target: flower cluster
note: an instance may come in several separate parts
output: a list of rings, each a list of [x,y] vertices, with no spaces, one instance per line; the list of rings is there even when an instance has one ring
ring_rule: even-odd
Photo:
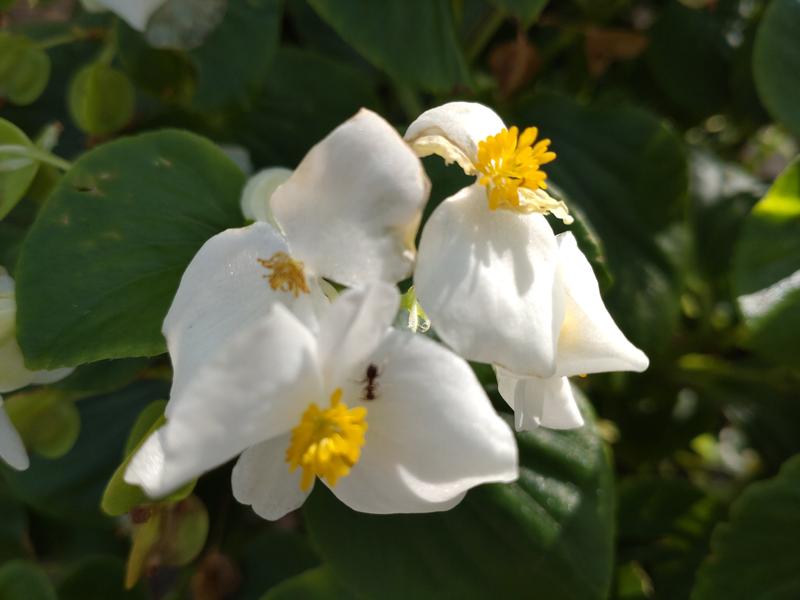
[[[374,112],[362,110],[312,148],[294,171],[272,167],[254,176],[242,192],[242,211],[252,224],[220,233],[206,242],[188,266],[162,327],[175,372],[164,425],[149,437],[129,461],[124,480],[159,499],[205,472],[238,456],[231,478],[234,496],[266,519],[277,519],[300,506],[319,480],[350,508],[371,513],[447,511],[471,488],[486,482],[511,482],[518,477],[517,446],[511,427],[497,413],[466,360],[492,364],[502,396],[514,410],[517,429],[578,427],[583,421],[567,377],[601,371],[646,369],[648,359],[624,337],[605,308],[592,269],[570,233],[555,235],[545,216],[548,212],[568,225],[572,219],[565,204],[549,194],[544,166],[556,159],[548,139],[539,139],[537,128],[508,128],[492,110],[477,103],[454,102],[429,110],[412,123],[403,137]],[[439,205],[424,226],[417,251],[415,242],[431,186],[419,159],[432,153],[457,164],[476,181]],[[394,325],[402,301],[396,284],[413,276],[415,295],[410,322],[425,314],[437,338]],[[15,351],[24,370],[13,333],[13,281],[3,275],[0,287],[0,340],[3,353]],[[19,438],[0,412],[0,451],[9,463],[23,469],[27,460]],[[17,370],[18,380],[0,391],[41,381],[41,376]]]

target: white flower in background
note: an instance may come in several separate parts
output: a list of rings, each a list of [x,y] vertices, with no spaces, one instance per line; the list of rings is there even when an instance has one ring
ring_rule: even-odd
[[[628,341],[613,320],[602,300],[596,278],[588,261],[578,247],[574,237],[570,232],[557,235],[559,250],[559,284],[563,286],[565,311],[558,336],[555,373],[549,377],[521,377],[495,366],[500,394],[515,411],[516,429],[527,430],[540,426],[558,429],[567,429],[581,426],[583,421],[567,378],[571,376],[610,371],[644,371],[650,363],[644,353]]]
[[[59,380],[71,373],[73,369],[69,368],[46,371],[31,371],[25,367],[23,355],[16,338],[16,312],[15,283],[4,268],[0,266],[0,392],[9,392],[33,384],[46,384]],[[28,458],[23,444],[2,406],[2,398],[0,395],[0,457],[13,467],[20,470],[28,467]]]
[[[232,474],[233,495],[266,519],[276,519],[301,506],[318,478],[343,502],[355,510],[379,514],[442,511],[457,504],[469,488],[487,482],[508,482],[517,478],[517,451],[512,431],[496,413],[467,363],[436,342],[409,332],[390,329],[400,301],[395,286],[380,282],[346,291],[321,312],[317,334],[278,302],[268,312],[217,349],[212,359],[196,371],[184,390],[171,398],[173,408],[166,425],[149,438],[130,463],[124,479],[141,487],[152,497],[162,496],[189,480],[241,454]]]
[[[546,194],[545,173],[539,168],[556,157],[549,149],[549,139],[536,142],[537,130],[529,127],[520,136],[515,126],[507,130],[498,115],[484,105],[455,101],[427,111],[411,124],[405,137],[420,157],[435,153],[477,177],[476,182],[439,204],[423,229],[414,278],[417,297],[440,337],[466,359],[496,364],[518,374],[546,377],[555,373],[556,346],[563,313],[563,293],[555,281],[558,262],[557,240],[543,214],[549,212],[570,223],[565,205]]]
[[[94,12],[110,11],[122,19],[133,28],[143,32],[150,18],[167,0],[81,0],[82,4],[87,11]]]
[[[389,124],[372,111],[362,110],[310,150],[294,172],[276,171],[254,177],[252,193],[243,192],[243,205],[254,211],[245,215],[266,219],[270,224],[258,221],[247,227],[228,230],[211,238],[199,251],[186,270],[163,327],[174,369],[172,396],[179,396],[196,371],[238,330],[251,327],[276,301],[285,305],[312,329],[317,309],[328,302],[321,288],[325,277],[347,286],[377,280],[393,283],[410,276],[415,256],[414,239],[431,186],[416,155]],[[265,205],[269,189],[280,179],[286,179],[271,195],[271,216]],[[171,415],[172,401],[166,413]]]

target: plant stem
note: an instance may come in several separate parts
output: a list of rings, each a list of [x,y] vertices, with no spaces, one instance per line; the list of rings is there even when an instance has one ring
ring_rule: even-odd
[[[9,144],[7,145],[0,145],[0,153],[14,154],[40,162],[48,164],[64,171],[68,171],[72,167],[72,163],[51,153],[33,146],[17,145]]]
[[[37,47],[44,50],[61,45],[89,39],[99,39],[105,37],[107,30],[98,28],[92,29],[86,29],[75,27],[67,32],[44,39],[37,43]]]

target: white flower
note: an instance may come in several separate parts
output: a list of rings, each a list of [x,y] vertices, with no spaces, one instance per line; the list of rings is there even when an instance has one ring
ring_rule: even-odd
[[[33,384],[43,384],[55,382],[71,373],[73,369],[65,368],[48,371],[32,371],[26,368],[23,355],[16,338],[16,312],[15,283],[4,268],[0,266],[0,392],[9,392]],[[2,407],[2,397],[0,397],[0,457],[13,467],[19,469],[25,469],[28,465],[27,454],[20,438]]]
[[[607,371],[644,371],[650,363],[644,353],[628,341],[613,320],[602,300],[596,278],[588,261],[578,247],[572,233],[564,233],[557,236],[559,248],[559,284],[563,286],[565,310],[558,337],[555,373],[550,377],[521,377],[495,366],[500,394],[515,411],[515,422],[518,429],[526,430],[541,426],[559,429],[567,429],[581,426],[583,422],[567,377]]]
[[[542,213],[551,212],[569,223],[565,205],[546,194],[545,174],[539,167],[556,157],[548,148],[549,140],[535,142],[537,131],[529,127],[519,136],[516,127],[506,131],[503,121],[490,109],[477,103],[453,102],[427,111],[411,124],[405,137],[421,157],[434,153],[459,164],[467,174],[476,174],[477,181],[441,203],[429,218],[422,233],[414,278],[417,297],[440,337],[466,359],[496,364],[518,374],[546,377],[555,373],[556,344],[563,315],[563,294],[555,280],[558,261],[558,249],[554,234]]]
[[[111,11],[130,25],[131,27],[140,31],[144,31],[150,18],[167,0],[80,0],[87,11],[94,12],[101,12],[107,10]]]
[[[240,202],[243,215],[249,220],[267,222],[278,228],[278,226],[273,217],[270,205],[272,196],[277,188],[287,180],[292,174],[292,170],[282,167],[272,167],[261,170],[253,176],[249,178],[242,192]]]
[[[431,186],[416,155],[389,124],[372,111],[362,110],[310,150],[294,172],[271,195],[271,217],[264,207],[253,210],[276,226],[258,221],[247,227],[228,230],[211,238],[199,251],[186,270],[163,327],[174,369],[172,396],[180,395],[198,367],[242,327],[249,327],[277,301],[285,305],[306,324],[313,328],[315,312],[328,301],[321,289],[323,276],[345,285],[378,280],[394,283],[410,275],[415,256],[414,239]],[[283,177],[288,174],[272,171],[268,178]],[[256,189],[265,183],[256,181]]]
[[[374,514],[443,511],[457,504],[469,488],[487,482],[509,482],[517,477],[517,449],[510,428],[497,416],[467,362],[431,340],[409,332],[389,329],[399,305],[399,295],[394,286],[378,282],[363,288],[347,290],[321,313],[317,335],[280,303],[273,304],[268,312],[219,348],[211,360],[198,369],[181,394],[171,396],[172,410],[165,426],[150,437],[130,463],[124,479],[143,488],[152,498],[164,495],[189,480],[241,454],[232,473],[234,496],[266,519],[276,519],[302,505],[318,477],[350,508]]]

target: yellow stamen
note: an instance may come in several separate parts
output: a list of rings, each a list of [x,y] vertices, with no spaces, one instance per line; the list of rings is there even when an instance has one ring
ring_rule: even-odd
[[[269,280],[270,287],[274,290],[279,290],[285,292],[291,292],[296,298],[301,293],[309,293],[309,289],[304,274],[304,266],[302,262],[292,259],[286,252],[278,251],[268,259],[257,259],[262,266],[271,271],[269,275],[262,276]]]
[[[487,188],[490,210],[504,209],[522,213],[538,212],[543,213],[551,212],[566,222],[571,222],[564,204],[545,193],[547,175],[540,167],[556,159],[556,154],[549,150],[550,139],[543,139],[536,142],[539,130],[534,127],[527,128],[520,136],[518,127],[511,127],[485,139],[479,143],[475,167],[479,173],[479,182]]]
[[[335,486],[339,478],[346,476],[359,459],[367,428],[366,415],[368,410],[363,407],[348,408],[341,400],[342,390],[338,387],[330,397],[330,408],[323,410],[312,402],[302,416],[300,422],[292,431],[290,444],[286,452],[286,458],[290,471],[294,471],[299,465],[303,470],[301,489],[307,492],[316,476],[325,478],[329,486]]]

